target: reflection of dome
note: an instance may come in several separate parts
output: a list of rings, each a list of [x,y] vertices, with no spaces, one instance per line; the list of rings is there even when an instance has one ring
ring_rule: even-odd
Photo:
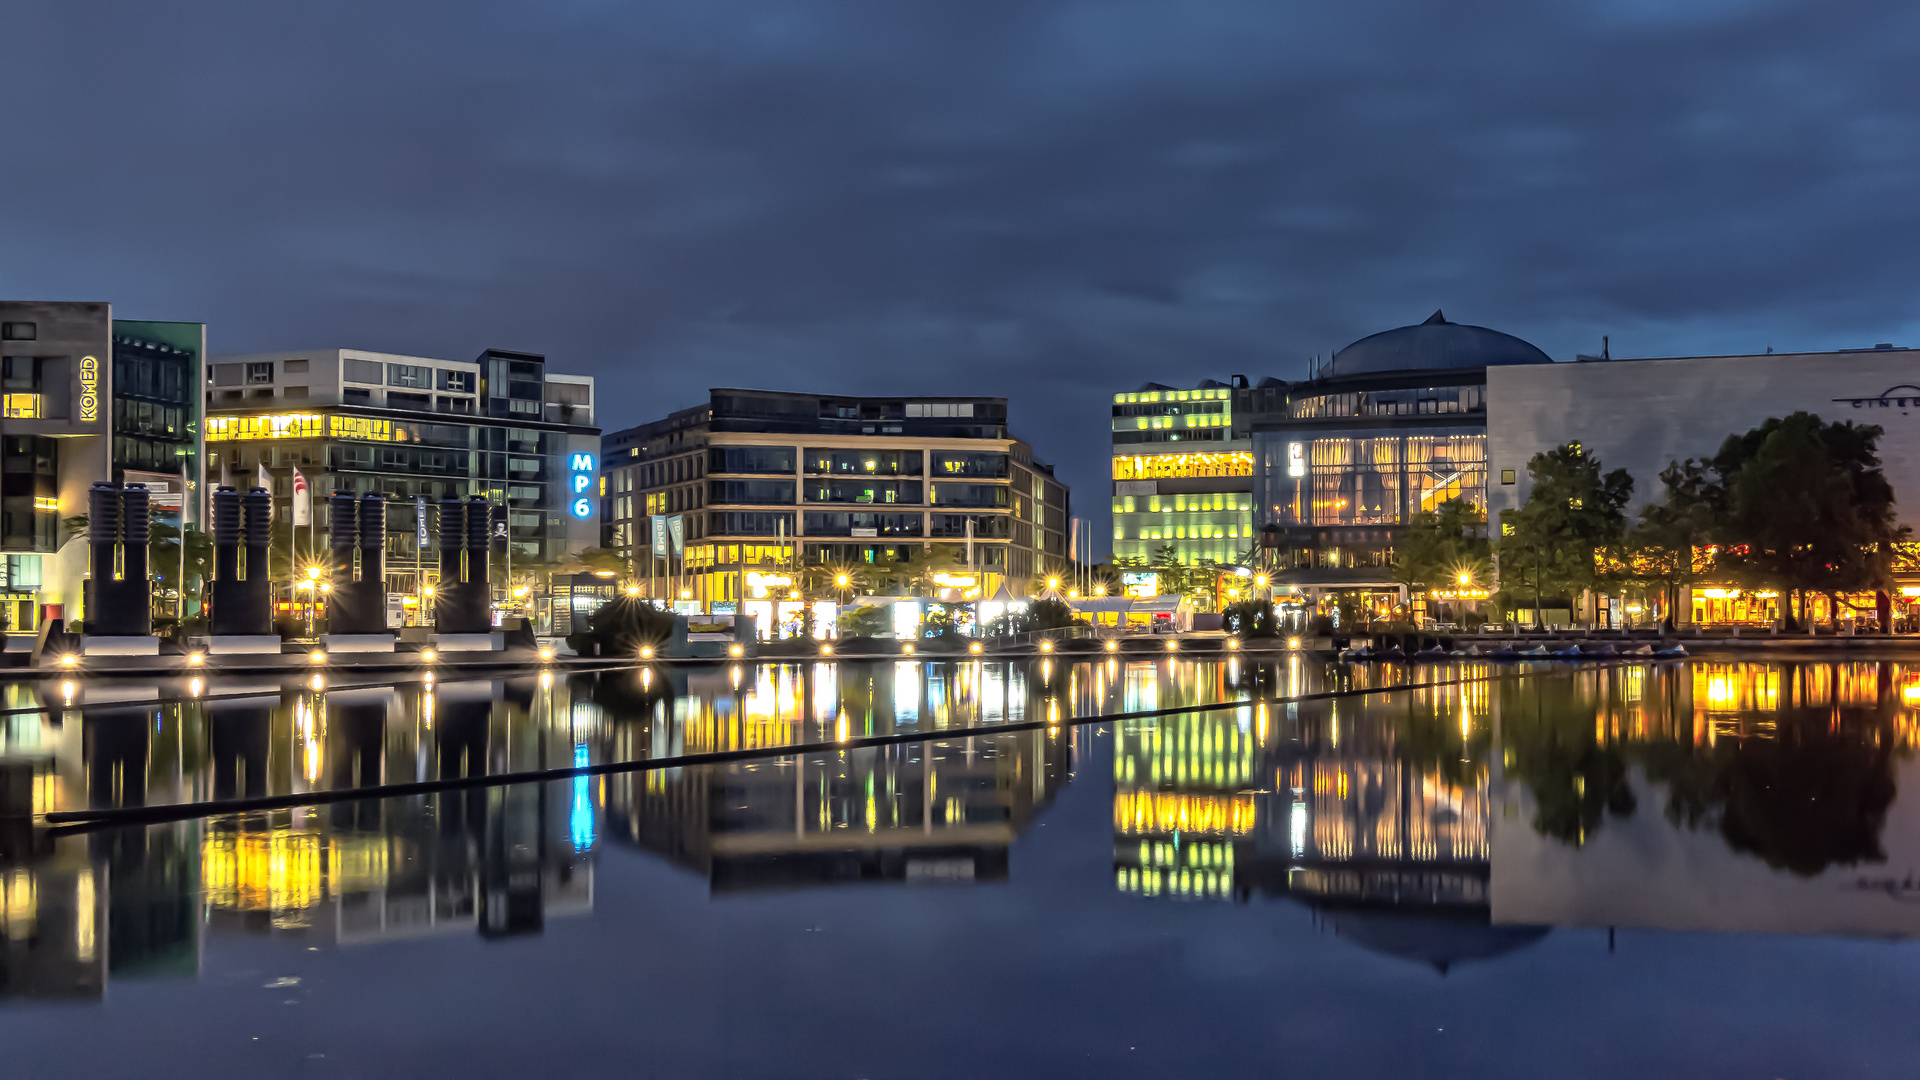
[[[1465,961],[1491,959],[1530,945],[1550,932],[1548,926],[1493,926],[1486,912],[1454,915],[1400,910],[1367,909],[1329,912],[1329,918],[1337,934],[1373,952],[1429,965],[1444,975],[1453,964]]]
[[[1361,339],[1336,352],[1323,374],[1336,377],[1371,373],[1410,370],[1476,368],[1490,366],[1551,363],[1551,358],[1538,348],[1514,336],[1483,327],[1447,322],[1439,310],[1421,324],[1386,330]]]

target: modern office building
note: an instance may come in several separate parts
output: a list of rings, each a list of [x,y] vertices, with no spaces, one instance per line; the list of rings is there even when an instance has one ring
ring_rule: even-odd
[[[711,390],[708,402],[606,438],[603,542],[627,554],[638,581],[652,594],[708,610],[791,588],[793,573],[809,566],[856,566],[880,573],[919,557],[941,559],[955,599],[985,598],[1004,586],[1023,596],[1032,577],[1068,561],[1068,489],[1023,441],[1009,434],[1006,399],[974,397],[845,397],[724,388]]]
[[[4,556],[0,611],[10,632],[34,632],[44,618],[82,619],[85,544],[68,541],[61,522],[87,513],[87,490],[98,480],[145,483],[155,492],[155,513],[175,520],[201,478],[199,385],[205,353],[205,327],[198,323],[117,320],[105,302],[0,302],[0,484],[0,551]],[[162,597],[156,602],[164,612],[171,604]]]
[[[336,491],[389,494],[387,590],[410,597],[437,579],[430,526],[426,553],[419,549],[415,502],[480,495],[507,511],[507,554],[515,574],[552,571],[567,555],[599,543],[599,430],[594,425],[594,379],[551,372],[542,355],[490,349],[471,362],[335,348],[216,357],[206,378],[208,477],[245,488],[264,466],[272,480],[278,520],[287,520],[294,469],[306,475],[314,501],[315,551],[325,548],[325,497]],[[506,587],[506,559],[495,576]]]
[[[1257,526],[1268,531],[1277,582],[1311,597],[1334,589],[1370,592],[1377,604],[1405,602],[1404,586],[1392,572],[1394,546],[1412,518],[1457,497],[1487,507],[1488,372],[1520,367],[1548,368],[1553,362],[1543,351],[1518,338],[1483,327],[1452,323],[1438,311],[1425,322],[1372,334],[1340,350],[1312,379],[1285,387],[1248,390]]]
[[[1179,564],[1242,564],[1255,546],[1252,445],[1243,410],[1236,410],[1236,392],[1246,388],[1246,378],[1236,375],[1232,386],[1207,379],[1187,390],[1149,382],[1132,391],[1114,395],[1112,409],[1113,557],[1119,565],[1148,563],[1170,545]]]

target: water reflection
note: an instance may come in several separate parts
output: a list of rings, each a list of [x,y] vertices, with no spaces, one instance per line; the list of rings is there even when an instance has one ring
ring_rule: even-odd
[[[6,709],[46,709],[6,716],[0,728],[0,800],[9,812],[29,815],[376,788],[384,784],[489,776],[573,766],[837,741],[908,732],[953,731],[1347,686],[1352,672],[1295,658],[1287,664],[1243,669],[1239,662],[878,662],[742,665],[475,680],[425,681],[373,687],[332,687],[322,677],[276,682],[23,683],[4,686]],[[1361,678],[1393,677],[1363,670]]]
[[[111,978],[190,976],[222,938],[257,935],[339,947],[452,931],[491,938],[541,932],[547,920],[592,910],[598,859],[660,859],[698,875],[712,894],[866,883],[1015,885],[1011,851],[1072,790],[1103,805],[1096,832],[1073,835],[1075,850],[1110,851],[1114,889],[1141,902],[1278,900],[1310,908],[1317,923],[1356,945],[1437,968],[1509,954],[1563,925],[1901,936],[1920,934],[1920,802],[1912,752],[1920,725],[1920,670],[1900,664],[1711,663],[1560,670],[1519,678],[1285,705],[1250,698],[1337,684],[1351,675],[1291,658],[1278,664],[1176,661],[791,665],[348,689],[269,685],[245,696],[157,705],[82,699],[45,717],[8,717],[0,790],[15,811],[242,797],[757,747],[773,751],[745,761],[385,798],[139,827],[50,832],[17,815],[0,830],[0,995],[99,998]],[[782,746],[920,729],[940,737],[880,746],[779,754]],[[1173,708],[1200,702],[1230,707],[1074,727],[1073,715]],[[991,725],[1025,720],[1040,726],[995,733]]]

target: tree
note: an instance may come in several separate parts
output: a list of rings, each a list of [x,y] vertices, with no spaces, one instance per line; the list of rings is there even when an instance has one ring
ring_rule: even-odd
[[[1414,516],[1395,551],[1394,567],[1397,577],[1411,589],[1421,586],[1450,588],[1488,580],[1488,557],[1492,547],[1484,534],[1485,514],[1478,506],[1466,499],[1455,498]]]
[[[1042,599],[1031,602],[1017,617],[1015,622],[1019,630],[1025,632],[1059,629],[1074,625],[1076,620],[1071,607],[1065,602],[1055,599]]]
[[[964,558],[958,545],[940,544],[913,548],[907,558],[874,566],[871,572],[879,587],[890,595],[911,595],[938,596],[942,587],[932,579],[936,574],[965,572]]]
[[[1244,638],[1275,637],[1277,632],[1272,603],[1263,600],[1249,599],[1227,606],[1223,612],[1223,624],[1226,631]]]
[[[1712,475],[1700,491],[1700,501],[1712,517],[1718,542],[1715,567],[1747,586],[1768,586],[1799,595],[1803,623],[1812,631],[1805,594],[1888,588],[1895,546],[1908,540],[1909,530],[1894,521],[1894,495],[1876,456],[1880,427],[1842,422],[1824,424],[1816,415],[1799,411],[1728,439],[1706,466]]]
[[[609,571],[618,576],[628,576],[632,569],[629,558],[617,550],[601,547],[587,547],[573,553],[567,560],[568,566],[581,572],[592,573],[602,571]]]
[[[1682,601],[1682,592],[1706,573],[1711,564],[1704,554],[1712,540],[1716,512],[1708,497],[1712,479],[1704,467],[1690,459],[1685,462],[1672,462],[1660,475],[1664,490],[1663,500],[1643,508],[1640,522],[1628,533],[1613,570],[1618,576],[1639,582],[1644,587],[1661,589],[1669,619]]]
[[[1542,595],[1569,596],[1598,586],[1602,580],[1604,552],[1620,547],[1625,537],[1625,508],[1631,497],[1634,482],[1624,468],[1604,473],[1602,463],[1574,441],[1534,456],[1528,465],[1531,487],[1526,504],[1503,514],[1499,550],[1503,582],[1510,574],[1531,585],[1536,626],[1539,622]]]

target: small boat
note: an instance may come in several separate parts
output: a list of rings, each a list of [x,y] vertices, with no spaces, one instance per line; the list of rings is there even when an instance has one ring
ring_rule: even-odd
[[[1516,655],[1520,657],[1539,657],[1543,658],[1555,655],[1543,645],[1529,649],[1519,651]]]
[[[1587,651],[1587,655],[1596,658],[1612,658],[1621,655],[1611,643],[1604,643],[1597,647]]]
[[[1626,651],[1621,655],[1638,656],[1642,657],[1654,655],[1654,650],[1651,645],[1643,644],[1636,648]]]
[[[1511,647],[1503,645],[1495,648],[1487,654],[1490,659],[1497,660],[1507,660],[1516,659],[1522,655]]]
[[[1390,646],[1383,650],[1374,651],[1369,659],[1378,660],[1405,660],[1405,653],[1397,646]]]
[[[1669,659],[1676,659],[1685,658],[1690,655],[1682,644],[1677,643],[1671,648],[1656,650],[1651,654],[1656,658]]]
[[[1572,644],[1561,650],[1549,654],[1557,659],[1568,660],[1580,660],[1588,658],[1588,654],[1582,651],[1577,644]]]
[[[1453,655],[1438,646],[1433,646],[1418,651],[1414,655],[1415,659],[1429,660],[1446,659]]]
[[[1374,655],[1369,647],[1363,646],[1359,648],[1345,650],[1340,654],[1339,659],[1344,662],[1363,661],[1369,659]]]
[[[1456,650],[1454,655],[1462,655],[1472,657],[1477,657],[1482,655],[1477,646],[1473,645],[1469,645],[1464,651],[1460,650]]]

